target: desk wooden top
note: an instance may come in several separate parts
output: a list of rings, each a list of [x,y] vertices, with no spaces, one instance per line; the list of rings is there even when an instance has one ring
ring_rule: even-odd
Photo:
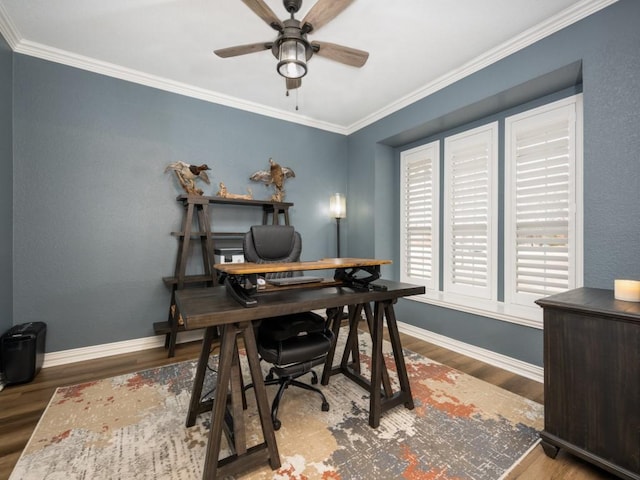
[[[243,307],[228,294],[224,286],[178,290],[175,293],[176,305],[184,321],[186,330],[239,322],[248,321],[306,311],[379,301],[393,301],[398,298],[425,293],[425,287],[386,280],[377,280],[376,283],[387,286],[387,291],[354,290],[348,287],[339,286],[292,289],[275,289],[256,294],[257,306],[250,308]]]
[[[293,271],[303,271],[324,270],[344,268],[370,267],[391,264],[391,260],[366,259],[356,258],[327,258],[315,261],[276,263],[267,263],[261,264],[248,262],[244,263],[233,263],[215,264],[214,269],[230,275],[243,275]]]

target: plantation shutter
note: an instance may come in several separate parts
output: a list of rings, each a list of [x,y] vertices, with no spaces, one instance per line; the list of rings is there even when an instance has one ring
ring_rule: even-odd
[[[508,243],[505,247],[507,256],[505,295],[510,302],[531,307],[535,299],[575,288],[575,199],[576,129],[575,103],[565,101],[507,120],[507,129],[510,140],[507,155],[510,165],[507,173],[510,189],[507,202],[510,206],[506,220]]]
[[[439,148],[438,141],[433,143],[403,152],[401,158],[401,280],[421,284],[430,289],[438,289],[438,250],[439,236],[438,232]]]
[[[495,259],[496,197],[497,196],[495,179],[497,162],[497,122],[445,139],[445,211],[444,226],[445,230],[444,257],[446,266],[444,270],[444,291],[489,299],[494,298],[496,281],[494,264]]]

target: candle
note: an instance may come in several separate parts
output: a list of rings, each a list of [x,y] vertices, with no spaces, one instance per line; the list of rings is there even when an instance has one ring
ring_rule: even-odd
[[[640,302],[640,281],[636,280],[631,280],[616,279],[614,282],[614,295],[615,299],[634,302]]]

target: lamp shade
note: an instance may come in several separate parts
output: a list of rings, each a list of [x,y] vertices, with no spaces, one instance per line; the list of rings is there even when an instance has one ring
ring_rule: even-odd
[[[332,218],[346,218],[346,197],[339,193],[334,193],[330,198],[330,211]]]
[[[279,74],[286,78],[295,79],[303,77],[307,73],[306,58],[306,47],[304,43],[297,39],[287,39],[282,42],[280,46],[279,57],[279,61],[277,67]]]

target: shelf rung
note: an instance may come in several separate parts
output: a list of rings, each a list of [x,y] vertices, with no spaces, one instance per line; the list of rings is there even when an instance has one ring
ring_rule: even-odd
[[[245,236],[247,232],[212,232],[213,237],[243,237]]]
[[[203,275],[191,275],[185,276],[184,281],[185,284],[187,284],[213,282],[213,279],[211,275],[201,274]],[[176,285],[178,282],[178,277],[163,277],[163,282],[168,286]]]
[[[158,335],[171,333],[171,327],[169,323],[170,322],[165,321],[163,322],[157,322],[153,323],[153,325],[154,333]],[[178,325],[177,331],[184,331],[185,329],[186,328],[182,325]]]
[[[216,204],[226,204],[240,206],[244,205],[247,206],[261,206],[264,208],[275,208],[283,211],[293,206],[293,203],[287,202],[275,202],[267,200],[258,200],[232,199],[219,197],[203,196],[191,196],[184,194],[182,194],[177,197],[177,201],[182,201],[185,205],[191,203],[195,205]]]
[[[229,237],[244,237],[246,234],[246,232],[210,232],[210,235],[215,238],[220,237],[218,238]],[[208,236],[207,232],[193,231],[189,233],[191,237],[204,237]],[[186,233],[176,231],[171,233],[172,236],[180,237],[184,237]]]

